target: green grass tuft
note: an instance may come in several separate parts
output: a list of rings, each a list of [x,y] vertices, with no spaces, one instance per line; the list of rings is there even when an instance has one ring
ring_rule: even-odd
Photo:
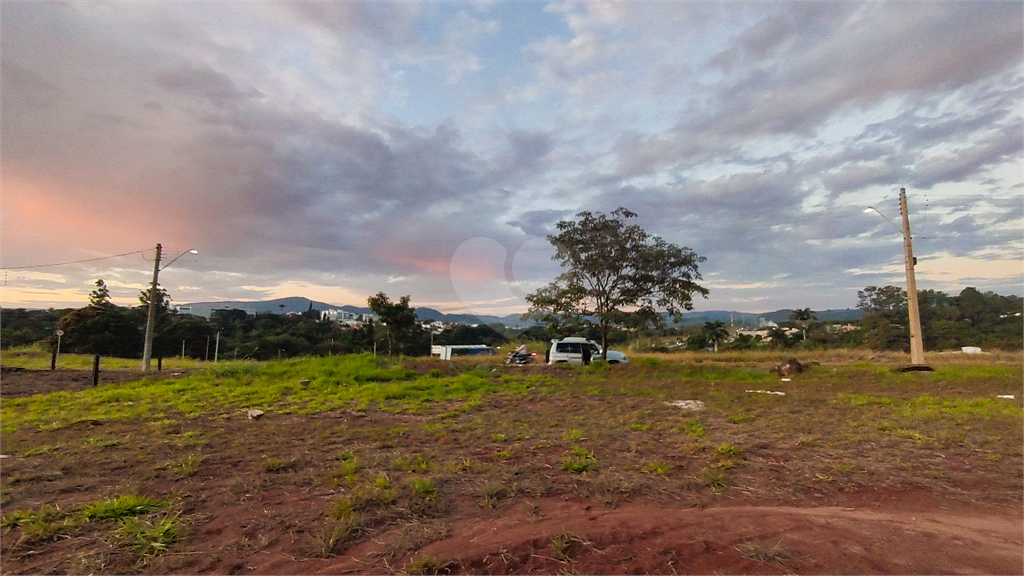
[[[145,515],[164,506],[166,502],[152,499],[139,495],[125,495],[119,497],[85,506],[81,511],[82,516],[88,521],[97,520],[119,520],[123,518]]]
[[[133,551],[142,556],[148,556],[157,555],[164,552],[172,545],[180,540],[188,532],[178,519],[178,514],[171,516],[167,516],[155,522],[142,520],[138,518],[132,517],[125,519],[117,532],[117,536],[128,543]]]

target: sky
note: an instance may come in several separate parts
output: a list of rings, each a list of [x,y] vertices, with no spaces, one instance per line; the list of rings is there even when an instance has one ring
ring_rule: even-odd
[[[956,293],[965,287],[1021,295],[1024,270],[1024,5],[1019,2],[702,2],[49,2],[6,0],[0,4],[0,263],[4,274],[0,305],[33,308],[84,306],[95,281],[102,277],[118,304],[132,305],[151,279],[155,245],[165,248],[160,279],[175,303],[302,296],[338,305],[362,305],[377,291],[448,312],[524,313],[527,296],[561,272],[546,236],[582,210],[607,213],[625,206],[645,230],[707,258],[698,268],[710,297],[693,301],[696,310],[762,311],[854,307],[858,290],[870,285],[905,285],[898,192],[907,188],[918,287]]]

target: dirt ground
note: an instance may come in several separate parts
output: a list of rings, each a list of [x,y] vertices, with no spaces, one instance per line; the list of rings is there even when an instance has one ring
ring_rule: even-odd
[[[3,513],[55,501],[63,509],[117,494],[140,493],[175,500],[190,535],[161,556],[132,560],[107,530],[91,528],[30,547],[20,542],[17,530],[4,529],[0,570],[4,574],[71,573],[335,574],[421,572],[512,574],[709,574],[716,573],[771,574],[1024,574],[1024,528],[1020,477],[1010,472],[1009,481],[996,481],[993,474],[974,474],[984,461],[944,453],[931,457],[944,472],[943,482],[928,482],[904,462],[864,473],[860,480],[817,482],[782,444],[762,440],[745,454],[734,487],[709,491],[681,473],[640,482],[604,474],[568,475],[557,469],[559,450],[533,449],[529,456],[500,462],[471,438],[432,438],[420,431],[428,416],[368,412],[334,411],[306,417],[270,414],[254,422],[240,412],[166,423],[85,422],[57,430],[36,430],[15,439],[3,438]],[[349,492],[344,483],[326,481],[340,451],[354,449],[380,460],[398,452],[432,455],[442,446],[491,467],[490,476],[501,476],[510,488],[494,502],[480,499],[484,476],[438,472],[435,476],[443,506],[432,514],[398,514],[368,528],[364,536],[325,551],[331,504]],[[3,370],[0,391],[5,398],[92,385],[89,371]],[[523,407],[505,398],[484,409],[542,411],[549,399],[525,398]],[[171,463],[191,454],[202,454],[202,465],[194,475],[174,474]],[[63,446],[50,453],[28,457],[16,455],[29,445]],[[382,443],[374,438],[401,425],[413,431]],[[127,371],[105,375],[104,382],[130,381],[139,375]],[[288,461],[272,473],[264,464],[271,457]],[[393,482],[414,474],[389,468]],[[103,448],[90,442],[98,437],[118,440]],[[1003,477],[1020,463],[1000,463]],[[660,449],[653,435],[650,450]],[[414,564],[427,557],[434,564]]]
[[[63,391],[76,391],[93,387],[93,375],[91,371],[59,368],[55,370],[32,370],[5,366],[0,369],[0,398],[12,398]],[[123,383],[136,381],[146,376],[153,376],[154,373],[147,373],[140,370],[101,370],[99,374],[99,385]],[[188,370],[166,370],[156,373],[160,379],[179,378],[187,374]]]

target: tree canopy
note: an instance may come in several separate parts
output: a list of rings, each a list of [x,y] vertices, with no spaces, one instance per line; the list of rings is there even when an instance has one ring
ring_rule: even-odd
[[[788,319],[797,323],[802,329],[803,340],[806,340],[807,325],[810,321],[817,320],[817,315],[809,308],[802,309],[799,309],[792,311]]]
[[[710,321],[705,323],[702,329],[702,332],[707,341],[713,344],[715,350],[717,353],[719,343],[727,339],[729,335],[728,329],[725,326],[724,322],[718,321]]]
[[[371,309],[378,317],[385,330],[389,357],[396,352],[419,353],[422,347],[423,331],[416,323],[415,308],[410,307],[410,296],[403,296],[396,302],[392,302],[385,293],[381,292],[367,299]]]
[[[547,320],[557,319],[564,323],[595,319],[601,335],[602,347],[606,356],[608,331],[613,327],[639,328],[661,324],[663,311],[678,320],[683,310],[692,310],[694,293],[707,297],[708,290],[695,283],[701,279],[697,266],[705,260],[690,249],[671,244],[657,236],[653,236],[637,225],[628,225],[625,220],[636,217],[635,213],[620,207],[608,215],[586,211],[578,213],[575,221],[562,221],[557,224],[558,234],[546,237],[555,248],[554,258],[566,270],[551,283],[526,297],[530,305],[529,317]]]

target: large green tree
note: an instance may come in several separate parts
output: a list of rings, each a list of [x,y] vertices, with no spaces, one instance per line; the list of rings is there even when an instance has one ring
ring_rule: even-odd
[[[584,211],[576,215],[576,220],[559,222],[556,227],[560,233],[546,237],[555,248],[554,258],[566,270],[552,283],[527,296],[531,314],[556,316],[566,322],[582,319],[595,319],[601,337],[603,354],[606,358],[608,332],[613,327],[638,328],[662,324],[662,312],[667,313],[679,321],[683,310],[693,310],[692,299],[695,293],[706,297],[709,291],[695,282],[701,279],[697,266],[705,260],[690,249],[671,244],[657,236],[653,236],[637,225],[625,222],[637,214],[619,207],[609,215]]]
[[[109,291],[101,278],[95,283],[96,287],[89,295],[89,306],[69,312],[57,322],[57,328],[64,331],[61,343],[65,350],[105,356],[132,357],[141,353],[142,343],[142,333],[139,328],[139,320],[132,310],[119,307],[111,303]]]
[[[868,286],[864,290],[858,291],[858,301],[857,308],[864,311],[866,315],[875,315],[880,316],[893,323],[908,324],[908,312],[907,295],[905,290],[896,286],[886,286],[882,287]]]
[[[368,298],[368,304],[371,309],[378,317],[385,330],[386,340],[388,348],[388,355],[391,356],[402,348],[408,348],[411,343],[420,340],[417,333],[421,331],[416,323],[415,308],[410,307],[410,296],[402,296],[397,302],[392,302],[385,293],[380,292],[376,295]]]

